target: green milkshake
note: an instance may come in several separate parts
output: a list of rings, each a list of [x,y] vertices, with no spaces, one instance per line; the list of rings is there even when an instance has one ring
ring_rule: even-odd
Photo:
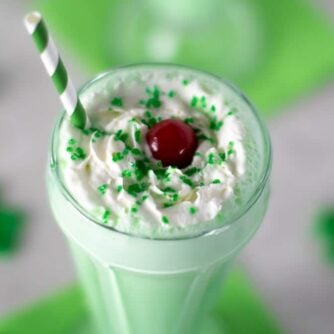
[[[114,70],[98,76],[83,87],[80,96],[88,117],[87,127],[82,130],[72,125],[64,112],[57,122],[53,133],[48,174],[48,187],[51,206],[57,221],[68,239],[92,315],[96,333],[123,334],[178,334],[199,333],[205,317],[213,302],[217,290],[232,261],[258,228],[266,211],[269,192],[269,176],[271,161],[270,141],[266,130],[251,104],[239,91],[215,76],[196,70],[174,65],[137,65]]]

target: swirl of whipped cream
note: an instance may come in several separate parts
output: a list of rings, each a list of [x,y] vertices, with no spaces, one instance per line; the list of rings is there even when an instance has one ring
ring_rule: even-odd
[[[59,148],[60,166],[65,184],[77,201],[92,215],[102,223],[124,232],[149,236],[164,235],[181,235],[191,228],[213,220],[223,208],[225,200],[233,196],[235,184],[245,173],[246,153],[243,143],[244,137],[244,130],[236,107],[230,105],[223,95],[212,91],[199,82],[179,76],[171,78],[155,73],[132,80],[122,78],[97,91],[87,93],[82,99],[90,118],[90,128],[83,131],[73,127],[67,119],[62,122]],[[159,161],[153,159],[145,139],[146,132],[159,121],[172,118],[182,120],[192,126],[196,132],[200,144],[190,165],[182,170],[172,166],[163,167]]]

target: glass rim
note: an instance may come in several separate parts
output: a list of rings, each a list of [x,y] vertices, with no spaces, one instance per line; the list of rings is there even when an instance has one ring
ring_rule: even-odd
[[[84,207],[80,205],[67,188],[60,174],[60,170],[57,158],[56,138],[61,124],[66,115],[66,111],[63,109],[57,118],[51,134],[51,142],[49,146],[49,160],[48,167],[55,178],[61,193],[70,204],[82,215],[88,220],[97,225],[108,230],[133,238],[164,241],[172,241],[192,239],[202,237],[220,232],[234,224],[252,208],[259,198],[264,190],[269,178],[272,166],[272,148],[270,136],[266,126],[260,117],[255,107],[241,90],[228,81],[219,76],[203,70],[193,68],[188,66],[170,63],[137,63],[128,65],[116,67],[112,69],[103,72],[97,75],[82,85],[78,91],[78,95],[86,90],[100,80],[108,76],[123,70],[134,68],[178,68],[201,74],[217,80],[231,89],[246,103],[256,120],[260,131],[264,146],[266,159],[264,164],[263,171],[249,198],[240,211],[229,221],[220,226],[193,235],[167,238],[155,238],[147,236],[133,234],[121,231],[111,226],[104,225],[86,211]],[[50,166],[54,166],[52,169]]]

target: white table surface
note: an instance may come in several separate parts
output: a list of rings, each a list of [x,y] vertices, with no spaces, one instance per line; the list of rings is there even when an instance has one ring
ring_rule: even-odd
[[[334,202],[334,85],[332,84],[295,103],[284,113],[279,114],[269,121],[274,151],[274,166],[272,176],[272,195],[269,209],[263,226],[243,254],[242,259],[267,304],[271,307],[284,328],[291,334],[334,334],[334,268],[320,261],[319,252],[311,231],[313,222],[311,218],[321,203]],[[25,209],[29,216],[20,251],[10,260],[0,259],[0,315],[51,292],[74,279],[74,273],[64,239],[53,220],[48,206],[44,180],[44,170],[49,136],[53,122],[59,108],[59,102],[53,88],[38,59],[36,51],[22,26],[22,17],[27,1],[0,0],[0,158],[0,197],[4,196],[7,202]],[[322,0],[321,4],[334,15],[334,0]],[[83,82],[86,78],[74,75],[76,83]]]

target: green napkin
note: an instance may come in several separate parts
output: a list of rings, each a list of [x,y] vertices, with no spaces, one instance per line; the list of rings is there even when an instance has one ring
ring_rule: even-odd
[[[83,297],[80,288],[76,285],[72,285],[36,303],[6,317],[0,320],[0,334],[60,334],[87,333],[91,334],[86,327],[87,313],[83,301]],[[271,314],[261,301],[256,291],[250,282],[246,274],[241,271],[233,271],[225,283],[219,295],[219,301],[211,315],[211,321],[203,332],[206,334],[211,334],[222,333],[223,327],[227,334],[277,334],[281,333]]]
[[[86,310],[83,304],[83,299],[81,291],[77,285],[72,285],[57,292],[41,300],[14,313],[9,315],[0,321],[0,334],[66,334],[73,333],[75,328],[86,316]]]
[[[249,57],[248,75],[239,75],[231,73],[227,76],[246,92],[262,112],[269,113],[299,96],[304,95],[330,77],[334,71],[334,35],[333,30],[324,14],[316,10],[306,0],[237,0],[245,6],[244,13],[240,12],[240,33],[244,34],[245,44],[252,37],[252,43],[245,53],[236,54],[236,62],[240,62],[243,57]],[[138,6],[139,2],[132,0],[98,0],[94,1],[70,0],[38,0],[35,7],[44,14],[50,27],[55,34],[61,48],[66,48],[73,53],[74,58],[82,64],[87,72],[91,75],[117,65],[153,60],[145,56],[139,46],[135,48],[138,38],[142,45],[146,45],[145,35],[151,20],[138,21],[142,17],[148,14],[149,10]],[[184,52],[183,57],[176,59],[177,62],[197,66],[225,76],[227,72],[223,70],[224,66],[213,69],[210,59],[204,64],[192,59],[194,53],[202,52],[200,47],[192,52]],[[229,29],[224,26],[226,33],[217,35],[217,44],[235,35],[236,27]],[[248,27],[252,29],[257,25],[259,30],[254,32],[253,38],[247,31]],[[250,16],[245,23],[245,15],[252,10],[253,24]],[[120,50],[125,45],[124,53],[120,54]],[[150,4],[160,2],[145,0]],[[230,0],[223,0],[227,3],[234,3]],[[137,20],[137,27],[131,23]],[[232,60],[230,66],[236,67]],[[256,43],[260,38],[262,43]],[[224,53],[220,58],[224,59]]]

